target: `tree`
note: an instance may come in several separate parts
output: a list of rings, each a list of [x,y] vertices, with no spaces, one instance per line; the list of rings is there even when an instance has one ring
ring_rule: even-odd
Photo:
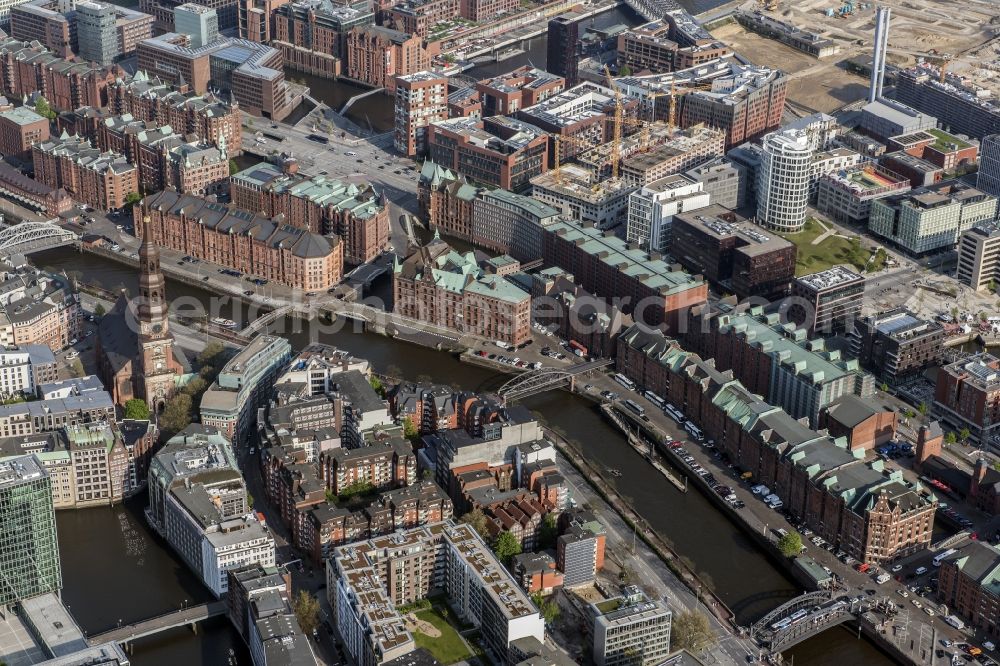
[[[369,378],[369,383],[372,388],[379,396],[384,398],[386,394],[386,390],[384,385],[380,378],[375,375],[371,375]]]
[[[627,65],[622,65],[619,69],[618,76],[631,76],[632,72],[631,68]]]
[[[672,625],[671,632],[672,643],[671,650],[685,649],[696,654],[704,648],[712,641],[713,637],[708,617],[699,611],[686,611],[675,617]]]
[[[132,206],[142,200],[142,196],[137,192],[130,192],[126,195],[125,202],[126,206]]]
[[[540,528],[538,540],[540,550],[542,550],[555,547],[558,534],[557,519],[554,512],[549,512],[544,517]]]
[[[970,430],[966,427],[964,427],[959,431],[958,436],[959,440],[963,442],[967,442],[971,435]]]
[[[182,431],[191,423],[192,397],[186,393],[181,392],[169,399],[166,403],[159,420],[159,425],[166,439]]]
[[[944,441],[949,444],[955,444],[958,438],[955,432],[949,431],[945,436]]]
[[[889,385],[884,382],[880,385],[880,389],[883,393],[887,393],[889,390]]]
[[[139,398],[134,398],[127,401],[124,406],[125,418],[135,420],[148,420],[150,415],[149,408],[145,401]]]
[[[921,416],[926,416],[929,410],[929,405],[925,402],[921,402],[917,409]]]
[[[510,562],[511,558],[521,553],[522,549],[521,544],[511,532],[505,530],[500,532],[493,547],[494,552],[499,560],[506,565]]]
[[[535,592],[530,596],[533,602],[539,610],[546,624],[550,624],[556,620],[561,612],[558,604],[554,598],[545,599],[540,592]]]
[[[483,511],[477,508],[465,514],[460,518],[460,522],[470,525],[479,535],[485,539],[489,539],[489,533],[486,527],[487,521],[486,517]]]
[[[198,355],[197,354],[196,360],[199,366],[212,365],[219,356],[225,352],[225,347],[220,343],[216,341],[213,341],[208,343]]]
[[[208,382],[201,375],[193,378],[183,387],[182,391],[193,398],[200,396],[200,394],[204,392],[208,386]]]
[[[75,377],[81,377],[85,375],[85,371],[82,362],[79,358],[75,358],[71,365],[71,371]]]
[[[797,531],[793,530],[788,532],[780,538],[777,544],[780,552],[786,557],[790,557],[800,554],[802,547],[802,541],[801,536]]]
[[[293,610],[302,632],[307,635],[311,635],[319,626],[320,606],[318,599],[313,595],[304,590],[299,590],[298,595],[294,598]]]
[[[98,303],[93,310],[93,314],[95,318],[101,318],[106,314],[106,310],[103,304]]]
[[[235,159],[229,159],[229,172],[231,176],[239,172],[239,168],[238,164]]]
[[[39,115],[51,120],[55,119],[57,115],[48,102],[44,97],[39,96],[35,105],[35,112]]]
[[[413,421],[411,416],[407,415],[403,421],[403,431],[404,437],[412,442],[416,441],[419,437],[419,431]]]
[[[247,498],[248,508],[253,511],[254,505],[254,500],[253,495],[248,492],[247,494]]]

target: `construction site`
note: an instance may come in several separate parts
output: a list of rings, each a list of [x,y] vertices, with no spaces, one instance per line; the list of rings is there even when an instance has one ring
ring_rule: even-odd
[[[744,3],[730,17],[708,24],[713,35],[756,64],[782,69],[790,75],[788,99],[792,107],[801,112],[820,111],[829,112],[864,98],[867,92],[866,74],[858,74],[856,64],[870,58],[875,20],[876,3],[833,0],[762,0]],[[878,4],[892,9],[887,58],[888,66],[902,68],[922,62],[946,67],[947,71],[1000,94],[1000,14],[996,4],[985,0],[967,0],[945,3],[934,0],[889,0]]]

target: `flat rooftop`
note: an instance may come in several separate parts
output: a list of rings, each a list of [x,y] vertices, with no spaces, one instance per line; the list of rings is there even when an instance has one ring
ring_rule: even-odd
[[[810,289],[816,291],[820,291],[834,287],[841,286],[856,281],[864,281],[864,278],[859,274],[846,268],[837,266],[824,271],[803,276],[797,278],[797,282]]]
[[[0,462],[0,489],[14,486],[49,476],[35,456],[31,455],[16,458]]]

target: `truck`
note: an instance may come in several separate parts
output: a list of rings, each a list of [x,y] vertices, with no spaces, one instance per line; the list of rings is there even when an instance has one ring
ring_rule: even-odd
[[[891,577],[887,572],[883,572],[879,574],[879,575],[875,577],[875,582],[878,584],[883,584],[890,581]]]
[[[963,621],[954,615],[949,615],[944,618],[945,622],[954,628],[958,630],[963,630],[965,626]]]

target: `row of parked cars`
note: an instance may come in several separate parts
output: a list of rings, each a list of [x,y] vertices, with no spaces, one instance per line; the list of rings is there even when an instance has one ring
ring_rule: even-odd
[[[745,507],[745,503],[739,499],[731,487],[722,483],[704,467],[697,463],[696,459],[683,447],[683,442],[676,440],[670,443],[669,447],[674,453],[679,458],[692,469],[695,473],[703,478],[708,485],[728,503],[735,508],[740,509]]]
[[[751,492],[755,495],[760,497],[766,505],[775,510],[777,510],[783,507],[783,502],[777,494],[772,492],[766,485],[760,484],[751,487]]]

